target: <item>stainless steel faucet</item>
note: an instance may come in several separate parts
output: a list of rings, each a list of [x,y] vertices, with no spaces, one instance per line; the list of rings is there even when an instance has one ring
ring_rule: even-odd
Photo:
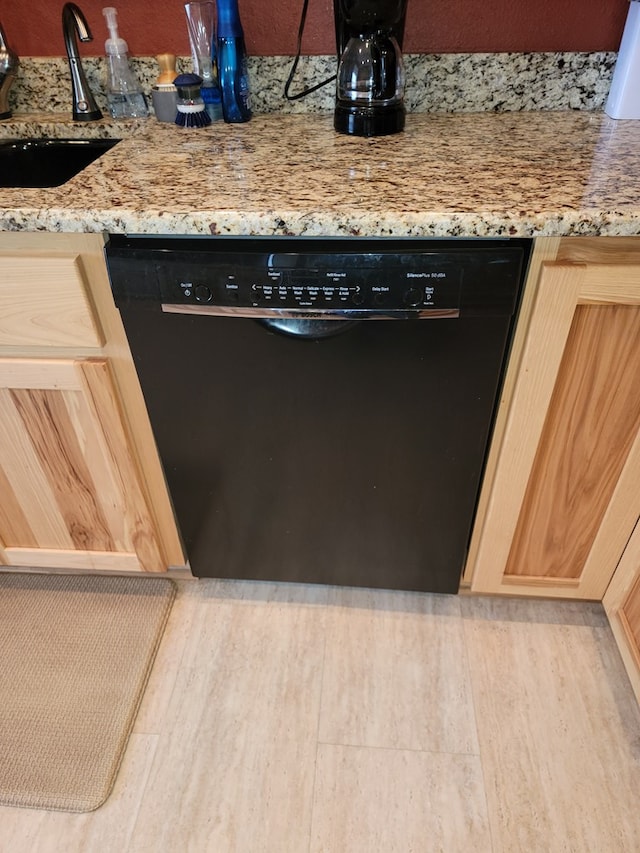
[[[73,101],[72,108],[72,117],[74,121],[92,121],[102,118],[102,113],[96,103],[85,76],[79,54],[76,36],[83,42],[92,41],[93,37],[84,15],[79,7],[73,3],[67,3],[63,6],[62,15],[62,27],[71,76]]]
[[[18,56],[8,47],[4,31],[0,21],[0,120],[11,117],[11,111],[8,104],[8,99],[9,91],[14,80],[19,62]]]

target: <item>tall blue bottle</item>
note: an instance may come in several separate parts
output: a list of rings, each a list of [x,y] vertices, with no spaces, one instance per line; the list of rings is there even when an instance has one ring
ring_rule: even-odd
[[[251,117],[249,82],[247,68],[247,62],[243,31],[240,18],[237,0],[216,0],[217,10],[217,35],[218,71],[224,121],[230,123],[247,122]]]

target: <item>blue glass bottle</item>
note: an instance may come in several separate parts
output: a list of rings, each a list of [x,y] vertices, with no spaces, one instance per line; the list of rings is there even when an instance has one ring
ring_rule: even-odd
[[[251,117],[249,82],[247,70],[247,61],[243,30],[241,24],[237,0],[217,0],[217,47],[218,71],[224,121],[230,123],[247,122]]]

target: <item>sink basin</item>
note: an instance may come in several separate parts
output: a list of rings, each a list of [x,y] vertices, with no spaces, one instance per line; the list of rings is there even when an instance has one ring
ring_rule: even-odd
[[[60,186],[83,170],[87,166],[119,142],[119,139],[69,139],[40,138],[32,139],[0,140],[0,187],[25,187],[40,188]]]

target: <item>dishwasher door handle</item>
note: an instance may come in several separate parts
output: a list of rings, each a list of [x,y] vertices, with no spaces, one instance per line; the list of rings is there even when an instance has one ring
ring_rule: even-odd
[[[324,321],[394,320],[450,319],[460,317],[460,308],[433,308],[425,307],[417,309],[343,309],[287,308],[252,306],[222,305],[182,303],[162,303],[161,307],[163,312],[167,313],[197,315],[206,315],[218,317],[240,317],[254,319],[272,320],[281,319]]]

